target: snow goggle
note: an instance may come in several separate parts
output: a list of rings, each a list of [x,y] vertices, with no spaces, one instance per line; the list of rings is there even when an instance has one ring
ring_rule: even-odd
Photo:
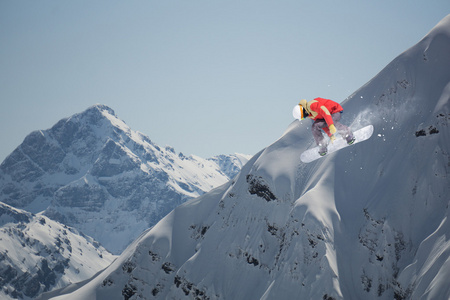
[[[306,110],[303,106],[299,104],[298,107],[299,105],[300,111],[300,120],[302,120],[307,117],[309,116],[309,115]]]
[[[293,116],[295,119],[302,120],[307,117],[309,116],[309,115],[306,110],[302,105],[299,104],[295,106],[293,110]]]

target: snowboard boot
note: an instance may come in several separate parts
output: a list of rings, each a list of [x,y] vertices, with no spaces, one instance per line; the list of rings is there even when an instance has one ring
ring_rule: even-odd
[[[351,135],[347,135],[345,138],[347,142],[348,145],[352,145],[355,141],[356,140],[354,136],[352,135],[354,134],[350,134]]]
[[[323,144],[319,144],[319,150],[318,152],[320,156],[324,156],[326,155],[328,151],[327,150],[327,144],[325,143]]]

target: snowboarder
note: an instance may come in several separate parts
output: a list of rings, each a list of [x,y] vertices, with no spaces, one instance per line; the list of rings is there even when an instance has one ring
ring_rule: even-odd
[[[308,102],[304,99],[301,100],[299,104],[294,107],[293,114],[294,118],[301,120],[307,117],[315,121],[312,125],[312,133],[316,143],[319,147],[319,153],[322,157],[328,153],[327,148],[328,144],[325,140],[321,131],[321,128],[330,138],[331,143],[336,139],[335,134],[337,132],[346,140],[349,145],[353,144],[355,140],[352,130],[348,127],[340,123],[341,113],[343,113],[343,109],[341,105],[331,100],[322,98],[316,98]]]

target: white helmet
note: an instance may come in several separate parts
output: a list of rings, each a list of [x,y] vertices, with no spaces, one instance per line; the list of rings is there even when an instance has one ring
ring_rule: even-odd
[[[305,116],[304,117],[304,112],[303,107],[299,104],[297,104],[293,109],[292,113],[294,118],[299,120],[299,121],[303,120]]]

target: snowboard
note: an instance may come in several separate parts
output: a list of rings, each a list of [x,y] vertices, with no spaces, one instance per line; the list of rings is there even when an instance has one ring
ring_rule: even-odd
[[[368,139],[372,136],[374,129],[373,125],[369,125],[353,132],[354,138],[355,136],[355,141],[352,145],[348,145],[345,139],[337,137],[334,143],[330,143],[328,146],[328,152],[326,155],[322,156],[318,153],[319,149],[319,146],[309,149],[302,153],[300,157],[301,161],[305,163],[309,163],[323,157],[325,157],[331,153],[332,153],[346,147],[352,146],[360,142],[364,141]]]

